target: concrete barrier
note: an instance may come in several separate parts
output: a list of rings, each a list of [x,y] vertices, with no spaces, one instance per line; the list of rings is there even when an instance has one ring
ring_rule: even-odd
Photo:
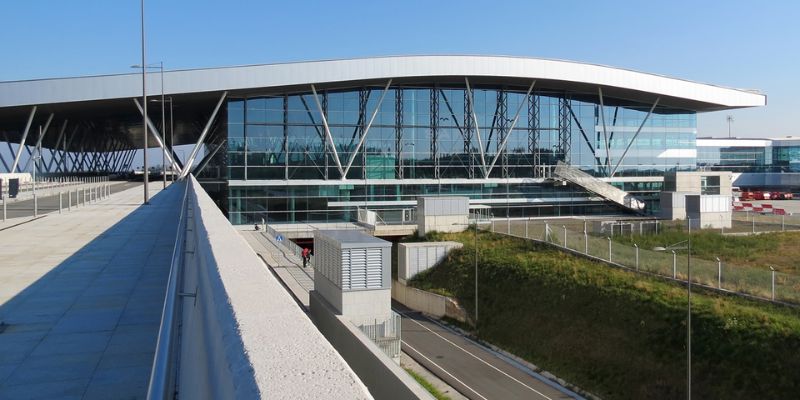
[[[438,318],[447,317],[466,323],[468,322],[468,316],[465,310],[452,298],[410,287],[398,281],[393,281],[392,288],[392,298],[409,308]]]
[[[345,317],[337,315],[334,307],[330,304],[316,291],[310,291],[310,304],[311,316],[318,328],[359,376],[372,394],[378,399],[434,399],[431,395],[397,364],[384,354],[382,350]],[[339,397],[329,396],[330,400]]]
[[[278,281],[264,266],[196,181],[190,176],[189,202],[186,242],[186,260],[182,285],[182,322],[179,355],[180,359],[177,390],[181,399],[246,399],[269,398],[313,399],[322,398],[371,399],[369,391],[348,365],[305,315]]]

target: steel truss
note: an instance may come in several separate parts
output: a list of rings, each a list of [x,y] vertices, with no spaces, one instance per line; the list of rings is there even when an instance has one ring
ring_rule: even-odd
[[[563,96],[559,98],[559,107],[558,144],[557,153],[560,159],[569,165],[570,160],[571,144],[571,124],[569,100],[565,92]]]

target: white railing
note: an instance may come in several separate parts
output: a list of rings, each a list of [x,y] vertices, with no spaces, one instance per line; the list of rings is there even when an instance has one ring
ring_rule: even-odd
[[[402,317],[397,313],[392,310],[392,315],[387,319],[383,321],[374,320],[372,324],[369,323],[358,325],[358,328],[366,335],[388,356],[393,359],[398,359],[400,355],[401,341],[401,325]]]

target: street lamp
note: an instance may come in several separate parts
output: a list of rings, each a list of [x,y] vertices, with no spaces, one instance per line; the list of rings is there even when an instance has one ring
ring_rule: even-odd
[[[148,145],[147,106],[146,77],[146,69],[141,67],[142,77],[143,116],[143,149],[143,172],[144,204],[149,205],[148,182],[147,153]],[[142,66],[146,65],[145,36],[144,11],[144,0],[140,0],[141,18],[141,64]]]
[[[476,216],[474,225],[475,227],[474,233],[475,231],[475,244],[474,242],[475,250],[474,259],[475,289],[475,323],[476,329],[478,322],[478,280],[478,220],[477,216]],[[465,224],[455,223],[451,225],[456,225],[465,226]],[[467,223],[466,225],[468,228],[469,226]]]
[[[173,100],[172,96],[168,96],[163,100],[152,99],[151,102],[156,102],[164,104],[164,102],[169,103],[169,122],[170,120],[169,131],[170,135],[169,146],[167,146],[166,139],[166,132],[162,132],[162,138],[164,138],[164,147],[169,150],[171,156],[173,160],[176,158],[173,151],[174,139],[174,129],[173,106]],[[174,181],[174,175],[175,171],[171,163],[170,170],[172,173],[173,177],[170,178],[170,181]]]
[[[163,61],[159,61],[158,63],[136,65],[132,65],[131,68],[142,69],[144,77],[147,68],[160,68],[161,88],[161,128],[162,144],[164,148],[162,148],[162,168],[163,188],[166,189],[166,155],[165,134],[164,132],[166,128],[165,123],[165,109],[164,86],[164,74]],[[146,105],[145,108],[145,124],[147,116],[146,111]]]
[[[656,247],[652,249],[655,251],[660,251],[686,249],[687,251],[687,399],[691,400],[691,286],[692,282],[691,277],[691,234],[686,241],[682,241],[665,247]],[[686,242],[686,247],[682,248],[677,246]]]

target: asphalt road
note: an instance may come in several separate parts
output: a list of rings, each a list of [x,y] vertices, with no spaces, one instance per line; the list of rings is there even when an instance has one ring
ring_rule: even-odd
[[[538,379],[533,371],[524,371],[483,346],[465,338],[416,312],[411,311],[397,303],[393,303],[393,308],[402,315],[402,349],[419,363],[464,395],[471,399],[567,399],[580,398],[562,387],[563,393],[545,378]]]
[[[7,218],[29,217],[33,215],[33,199],[15,202],[9,202],[7,205]],[[41,215],[58,211],[59,199],[57,194],[49,196],[39,197],[38,202],[38,214]],[[141,186],[142,182],[127,182],[119,183],[111,182],[111,194],[115,193],[132,188],[132,187]],[[67,207],[67,198],[65,193],[62,199],[62,205],[65,210]],[[72,202],[74,208],[76,199],[73,193]],[[3,212],[0,208],[0,213]],[[3,216],[0,214],[0,218]]]

